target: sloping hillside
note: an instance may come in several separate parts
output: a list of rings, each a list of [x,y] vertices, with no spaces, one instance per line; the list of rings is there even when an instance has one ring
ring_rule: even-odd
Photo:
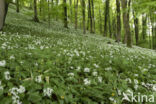
[[[114,42],[114,40],[97,35],[91,34],[83,35],[81,30],[75,30],[72,26],[68,29],[63,28],[63,26],[60,22],[52,21],[50,29],[47,23],[43,21],[40,23],[35,23],[30,20],[33,18],[24,13],[26,12],[31,14],[32,11],[24,9],[19,14],[15,13],[14,6],[10,6],[5,28],[3,33],[0,33],[0,104],[21,104],[21,102],[24,104],[123,104],[136,104],[123,99],[125,94],[129,95],[129,99],[131,99],[131,92],[135,95],[147,95],[148,99],[148,102],[153,101],[151,95],[156,96],[156,52],[152,50],[136,47],[138,46],[133,46],[133,48],[128,48],[123,44]],[[136,98],[137,102],[138,102],[138,98]]]

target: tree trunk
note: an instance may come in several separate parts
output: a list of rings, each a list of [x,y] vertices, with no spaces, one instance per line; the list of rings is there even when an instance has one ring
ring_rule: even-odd
[[[19,0],[16,0],[16,12],[19,13]]]
[[[123,14],[123,18],[124,30],[125,30],[124,34],[126,35],[127,33],[127,45],[128,47],[132,47],[131,40],[130,26],[129,23],[129,12],[127,10],[127,0],[121,0],[122,2]]]
[[[73,21],[73,13],[72,4],[72,0],[70,0],[70,16],[71,24]]]
[[[147,28],[147,17],[148,16],[144,15],[142,17],[142,36],[143,40],[146,40],[146,34],[147,30],[146,32]]]
[[[110,0],[106,0],[105,13],[105,18],[104,31],[104,36],[107,36],[107,28],[108,24],[107,26],[109,15],[109,4]]]
[[[91,6],[91,2],[92,1],[88,0],[88,6],[89,18],[88,18],[90,22],[90,32],[93,33],[93,26],[92,19]]]
[[[135,29],[135,33],[136,45],[138,45],[139,35],[139,21],[137,17],[134,17],[134,21]]]
[[[99,5],[99,24],[100,34],[102,34],[102,22],[101,13],[101,9]]]
[[[121,41],[121,19],[120,14],[121,16],[120,7],[120,0],[116,0],[117,12],[117,32],[116,41],[119,42]]]
[[[34,0],[34,20],[35,22],[39,22],[37,10],[37,0]]]
[[[83,20],[83,33],[86,34],[86,27],[85,22],[86,24],[85,13],[85,9],[86,5],[85,4],[85,0],[82,0],[82,8]]]
[[[78,0],[76,0],[76,3],[74,0],[75,8],[75,29],[77,29],[77,25],[78,19],[77,21],[78,17],[77,18],[78,14]]]
[[[2,30],[5,23],[6,15],[7,15],[8,7],[9,3],[6,3],[5,0],[0,0],[0,32]]]
[[[95,23],[94,10],[94,0],[91,0],[91,3],[92,7],[91,5],[92,9],[92,17],[91,20],[92,18],[93,29],[93,33],[95,33]]]
[[[64,10],[64,27],[67,28],[68,28],[68,22],[67,17],[68,19],[67,14],[67,1],[65,0],[63,0]]]

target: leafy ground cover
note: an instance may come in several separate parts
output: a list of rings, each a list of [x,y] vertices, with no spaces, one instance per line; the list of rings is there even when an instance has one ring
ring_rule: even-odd
[[[82,31],[80,30],[75,31],[71,25],[70,29],[64,29],[62,24],[53,20],[52,25],[50,29],[44,20],[40,23],[33,23],[28,15],[23,12],[28,9],[24,9],[21,14],[16,14],[12,5],[9,9],[9,13],[7,19],[7,24],[4,30],[7,32],[0,33],[0,104],[39,104],[123,104],[129,104],[130,102],[123,100],[123,94],[127,94],[132,92],[136,94],[154,95],[156,98],[156,52],[152,50],[141,48],[134,46],[132,48],[128,48],[124,45],[120,43],[115,43],[113,40],[92,34],[82,35]]]

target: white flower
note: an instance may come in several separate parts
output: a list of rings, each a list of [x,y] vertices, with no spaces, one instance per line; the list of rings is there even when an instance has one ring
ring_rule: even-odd
[[[37,76],[35,79],[36,82],[41,83],[42,81],[42,76],[40,75],[41,76]]]
[[[121,95],[121,90],[118,90],[118,95]]]
[[[98,80],[101,84],[102,81],[102,77],[98,77]]]
[[[53,89],[49,88],[47,88],[43,90],[44,96],[46,96],[50,97],[52,95]]]
[[[89,68],[85,68],[84,71],[85,72],[90,72],[90,69]]]
[[[90,85],[91,81],[87,78],[84,79],[84,84],[86,85]]]
[[[79,65],[76,70],[79,71],[81,71],[79,70],[81,69]]]
[[[12,54],[12,57],[11,55],[9,59],[12,60],[10,59],[15,59],[15,58]]]
[[[7,70],[5,73],[4,71],[5,78],[6,80],[10,80],[11,79],[10,74],[9,70],[8,72]]]
[[[3,90],[3,86],[0,86],[0,90]]]
[[[72,76],[73,78],[74,74],[75,73],[68,73],[68,76]]]
[[[25,87],[24,87],[21,85],[19,89],[17,91],[20,93],[24,93],[25,91]]]
[[[109,99],[110,101],[114,101],[114,98],[110,97]]]
[[[138,80],[136,79],[134,79],[134,83],[137,84],[138,84]]]
[[[97,76],[98,73],[96,72],[91,73],[94,75],[92,76]]]
[[[149,70],[148,69],[145,68],[141,71],[145,72]]]
[[[156,85],[153,85],[153,91],[156,91]]]
[[[0,65],[1,67],[5,67],[6,63],[5,59],[4,61],[3,59],[1,62],[0,60]]]
[[[130,78],[126,78],[125,80],[129,83],[131,83],[132,82]]]
[[[138,85],[134,85],[135,90],[139,89],[138,88]]]
[[[108,71],[112,70],[112,67],[109,67],[105,68],[106,71]]]
[[[100,67],[96,64],[93,65],[97,68]]]

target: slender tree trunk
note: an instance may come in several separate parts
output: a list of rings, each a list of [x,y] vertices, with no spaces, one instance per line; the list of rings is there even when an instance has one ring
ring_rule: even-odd
[[[68,19],[67,14],[67,2],[68,1],[64,0],[63,1],[64,5],[63,3],[64,7],[64,27],[67,28],[68,28],[68,22],[67,17]]]
[[[0,32],[2,30],[5,23],[5,21],[8,9],[9,3],[6,3],[5,0],[0,0]]]
[[[117,12],[117,32],[116,41],[119,42],[121,41],[121,19],[120,15],[121,17],[120,6],[120,0],[116,0]]]
[[[106,0],[105,13],[105,18],[104,31],[104,36],[107,36],[107,25],[108,27],[107,23],[108,25],[109,12],[109,4],[110,0]]]
[[[87,30],[89,30],[89,26],[90,18],[91,13],[90,15],[90,9],[89,4],[90,0],[88,0],[88,9],[87,7],[88,11],[88,15],[87,26]]]
[[[83,33],[86,34],[86,24],[85,26],[86,22],[85,15],[85,11],[86,5],[85,4],[85,0],[82,0],[82,8],[83,20]]]
[[[93,29],[93,33],[95,33],[95,23],[94,10],[94,0],[91,0],[91,3],[92,7],[91,5],[92,9],[92,19]]]
[[[146,15],[142,15],[142,36],[143,40],[146,40],[146,36],[147,24],[147,16]]]
[[[16,0],[16,12],[19,13],[19,0]]]
[[[78,0],[76,0],[75,4],[74,2],[75,6],[75,29],[77,29],[77,27],[78,23],[77,25],[78,19],[77,21],[78,17]]]
[[[39,22],[37,10],[37,0],[34,0],[34,20],[35,22]]]
[[[129,12],[127,10],[127,0],[120,0],[122,1],[123,15],[124,31],[125,30],[124,34],[126,35],[127,33],[127,45],[128,47],[132,47],[131,38],[130,28],[129,21],[129,15],[128,17]]]
[[[56,5],[58,9],[58,4],[59,2],[60,1],[56,0]],[[58,21],[58,14],[56,14],[56,21]]]
[[[101,35],[102,33],[102,20],[101,13],[101,9],[99,5],[99,27]]]
[[[71,24],[73,21],[73,15],[72,4],[72,0],[70,0],[70,16]]]
[[[138,45],[139,37],[139,22],[138,18],[134,16],[134,20],[135,30],[135,35],[136,45]]]
[[[50,12],[50,1],[48,0],[48,23],[50,28],[50,17],[51,19],[50,15],[51,17]]]
[[[93,33],[93,26],[92,19],[91,6],[91,1],[89,0],[88,1],[89,10],[88,8],[89,15],[90,27],[90,32]]]
[[[40,17],[42,14],[42,0],[39,1],[40,5],[39,5]]]

